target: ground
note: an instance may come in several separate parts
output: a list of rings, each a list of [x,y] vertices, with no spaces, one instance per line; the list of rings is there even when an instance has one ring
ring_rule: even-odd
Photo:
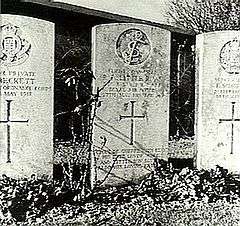
[[[71,184],[66,181],[56,181],[39,178],[33,175],[31,178],[18,180],[6,177],[4,174],[0,180],[0,225],[23,226],[45,225],[49,226],[54,225],[80,225],[93,226],[97,225],[116,226],[186,226],[240,226],[240,184],[239,175],[233,175],[226,170],[220,167],[210,171],[185,168],[181,170],[173,169],[162,159],[155,167],[154,171],[145,177],[140,183],[134,184],[128,184],[124,186],[101,188],[90,190],[80,184]]]

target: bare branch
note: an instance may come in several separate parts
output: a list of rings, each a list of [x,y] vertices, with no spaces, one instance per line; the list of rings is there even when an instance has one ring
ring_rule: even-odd
[[[217,1],[211,0],[191,0],[193,1],[185,0],[173,0],[170,4],[170,10],[168,14],[172,17],[176,24],[188,30],[192,31],[197,34],[200,33],[221,30],[239,30],[240,20],[238,13],[240,10],[240,4],[238,0],[221,0]]]

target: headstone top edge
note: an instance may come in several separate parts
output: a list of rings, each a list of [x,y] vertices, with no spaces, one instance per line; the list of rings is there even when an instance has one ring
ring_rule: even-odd
[[[14,14],[0,14],[0,25],[2,24],[2,20],[3,18],[6,19],[3,17],[10,17],[8,18],[12,17],[16,17],[28,19],[35,20],[37,23],[37,21],[39,22],[43,22],[53,25],[55,25],[55,23],[47,20],[37,18],[29,16]]]
[[[196,35],[196,38],[201,37],[205,37],[210,36],[216,34],[229,34],[230,32],[235,34],[236,33],[240,34],[240,30],[219,30],[221,31],[217,31],[207,32]]]
[[[95,30],[101,27],[107,27],[120,26],[124,27],[125,26],[130,26],[134,27],[135,26],[136,28],[140,27],[153,28],[166,31],[170,33],[170,31],[166,29],[158,27],[158,26],[149,25],[145,24],[137,23],[107,23],[109,24],[104,24],[96,25],[92,27],[92,30]]]

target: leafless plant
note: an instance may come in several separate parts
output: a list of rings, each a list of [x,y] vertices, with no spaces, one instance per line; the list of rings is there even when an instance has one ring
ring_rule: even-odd
[[[61,83],[65,84],[66,89],[68,89],[72,92],[71,106],[70,110],[58,112],[55,115],[55,119],[63,115],[67,115],[69,119],[69,129],[71,132],[71,139],[63,157],[62,153],[58,153],[63,170],[64,180],[71,190],[77,194],[75,200],[78,201],[85,197],[90,187],[89,177],[90,175],[91,153],[92,137],[94,121],[97,113],[97,108],[101,106],[101,102],[99,101],[99,97],[102,90],[111,82],[112,78],[109,79],[102,87],[98,87],[95,93],[93,92],[91,83],[93,79],[95,79],[91,70],[91,66],[90,62],[87,62],[80,67],[70,65],[69,67],[63,66],[61,68],[61,61],[64,61],[73,54],[75,55],[88,55],[85,52],[90,50],[83,50],[78,46],[67,51],[57,63],[55,69],[56,74],[55,79],[61,80]],[[77,165],[81,165],[81,175],[80,179],[76,181],[74,178],[74,167]],[[85,157],[85,164],[83,160]]]
[[[240,19],[239,15],[240,7],[240,0],[172,0],[170,6],[169,14],[171,18],[173,18],[176,24],[196,34],[207,32],[223,30],[239,30],[240,26]]]

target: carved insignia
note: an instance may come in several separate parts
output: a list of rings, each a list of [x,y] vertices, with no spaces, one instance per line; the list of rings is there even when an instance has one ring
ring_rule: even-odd
[[[125,31],[121,34],[120,34],[116,43],[116,53],[126,64],[131,65],[137,65],[142,63],[147,60],[151,50],[151,47],[150,42],[147,36],[144,32],[140,30],[135,28],[132,28]]]
[[[232,74],[239,74],[240,72],[240,41],[236,38],[231,41],[227,42],[222,48],[220,52],[220,63],[223,68],[227,73]]]
[[[12,66],[19,65],[25,62],[29,56],[29,55],[31,48],[31,44],[25,39],[20,37],[19,32],[19,28],[9,23],[2,26],[1,25],[0,33],[1,37],[0,48],[0,65],[8,66]]]

